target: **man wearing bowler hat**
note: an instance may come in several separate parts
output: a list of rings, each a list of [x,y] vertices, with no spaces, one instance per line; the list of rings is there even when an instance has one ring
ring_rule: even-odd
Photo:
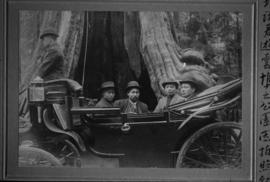
[[[148,111],[148,106],[144,103],[139,100],[140,92],[140,87],[137,81],[130,81],[127,86],[126,91],[128,98],[126,99],[122,99],[115,101],[114,106],[115,107],[119,107],[121,111],[121,112],[128,113],[134,113],[138,114],[143,113],[147,113]]]
[[[180,96],[177,94],[177,90],[179,86],[178,82],[173,79],[168,79],[162,83],[162,87],[163,87],[166,93],[166,96],[163,96],[159,101],[154,111],[155,112],[162,112],[170,106],[170,105],[178,103],[184,101],[184,98]]]
[[[107,82],[103,82],[100,89],[101,91],[102,96],[98,103],[97,103],[95,107],[104,108],[109,107],[113,107],[113,103],[115,95],[115,86],[114,82],[110,81],[105,81]]]
[[[64,57],[61,49],[59,45],[56,41],[58,34],[56,30],[52,28],[47,28],[40,34],[40,38],[42,42],[42,54],[39,60],[40,65],[39,67],[37,76],[41,78],[45,81],[62,78],[64,77]]]

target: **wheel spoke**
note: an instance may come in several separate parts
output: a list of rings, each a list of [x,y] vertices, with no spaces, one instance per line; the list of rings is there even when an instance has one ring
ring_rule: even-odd
[[[74,153],[75,152],[71,152],[67,154],[66,157],[69,157],[73,155]]]
[[[216,147],[216,142],[213,142],[213,139],[217,138],[216,137],[214,132],[212,132],[209,134],[201,137],[204,138],[205,141],[204,144],[201,145],[205,147],[203,148],[207,148],[207,149],[212,156],[214,156],[215,153],[216,155],[215,154],[216,158],[212,160],[218,161],[218,163],[224,163],[224,161],[222,157],[220,156],[219,152]]]
[[[193,159],[189,157],[185,156],[184,158],[187,160],[192,161],[194,163],[200,164],[202,166],[210,168],[217,168],[217,166],[215,165],[207,164],[197,160]]]
[[[202,145],[199,145],[199,144],[195,142],[194,145],[197,145],[199,149],[200,150],[213,162],[217,165],[218,165],[217,160],[216,160],[211,156],[210,152],[209,152],[204,149],[207,147],[202,147]],[[191,152],[191,150],[190,150],[186,152]]]
[[[65,149],[66,151],[67,145],[64,145],[62,149],[61,150],[62,153]]]
[[[183,146],[179,153],[177,161],[177,166],[187,167],[218,168],[235,168],[241,166],[241,136],[242,138],[241,126],[238,124],[230,122],[226,123],[214,123],[209,125],[202,128],[191,136],[186,142]]]

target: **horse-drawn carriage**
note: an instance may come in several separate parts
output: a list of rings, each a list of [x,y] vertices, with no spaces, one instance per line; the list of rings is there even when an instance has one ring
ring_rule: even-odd
[[[227,168],[241,168],[241,91],[242,83],[240,79],[210,88],[191,99],[172,105],[165,111],[161,113],[133,114],[121,113],[119,108],[97,108],[89,106],[82,94],[82,88],[77,82],[67,79],[61,79],[40,83],[32,83],[28,91],[30,116],[32,124],[29,134],[21,134],[21,141],[32,140],[31,145],[21,144],[19,148],[19,166],[35,165],[50,166],[81,166],[82,156],[88,153],[101,157],[118,159],[120,167],[166,167]]]

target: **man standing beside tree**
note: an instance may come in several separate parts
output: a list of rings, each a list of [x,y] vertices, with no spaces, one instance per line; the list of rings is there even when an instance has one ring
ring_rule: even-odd
[[[38,67],[37,68],[37,72],[36,76],[34,80],[41,80],[47,81],[57,79],[64,78],[64,57],[61,49],[59,45],[56,41],[58,36],[58,34],[56,30],[52,28],[47,28],[40,34],[41,44],[41,53],[37,62]],[[27,130],[31,127],[30,120],[28,104],[27,97],[27,89],[25,89],[21,94],[19,115],[20,117],[20,130],[23,131]]]
[[[59,45],[56,41],[56,40],[58,36],[57,32],[53,29],[49,28],[44,30],[42,34],[41,33],[40,38],[42,41],[43,51],[42,49],[43,54],[41,56],[40,60],[40,65],[39,67],[37,76],[41,78],[45,81],[62,78],[64,77],[64,57],[61,49]]]

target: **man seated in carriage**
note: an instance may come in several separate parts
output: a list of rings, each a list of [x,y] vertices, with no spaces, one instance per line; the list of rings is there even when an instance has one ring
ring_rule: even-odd
[[[181,80],[179,81],[180,85],[180,95],[186,99],[189,99],[195,97],[195,96],[203,91],[209,87],[203,82],[196,78],[197,75],[191,72],[183,75]]]
[[[126,91],[128,98],[126,99],[121,99],[114,102],[113,106],[115,107],[119,107],[121,111],[121,112],[126,113],[136,113],[134,114],[148,113],[148,106],[144,103],[139,100],[140,92],[140,86],[138,82],[136,81],[130,81],[127,86]]]
[[[165,93],[166,91],[166,96],[163,96],[159,101],[154,111],[152,112],[161,112],[170,106],[170,105],[178,103],[184,101],[184,98],[180,96],[177,92],[179,85],[177,81],[173,79],[168,79],[162,83],[162,88],[163,86]]]
[[[114,82],[110,81],[105,81],[107,82],[103,82],[100,89],[101,93],[101,98],[95,106],[95,107],[100,108],[102,108],[113,107],[113,103],[115,96],[115,86]]]

